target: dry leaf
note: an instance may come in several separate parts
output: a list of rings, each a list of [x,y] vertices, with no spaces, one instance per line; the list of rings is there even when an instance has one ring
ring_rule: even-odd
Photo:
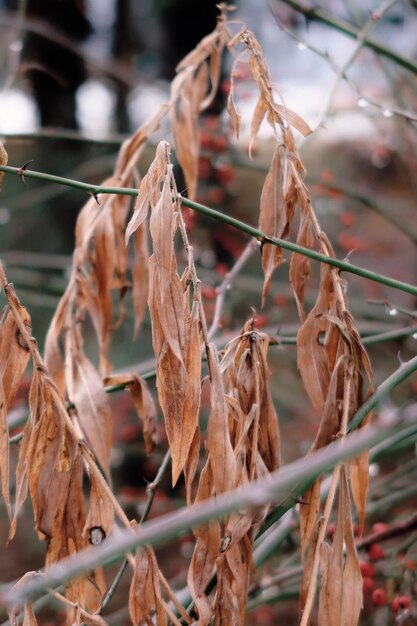
[[[91,484],[89,510],[82,534],[86,537],[91,545],[98,545],[104,541],[109,535],[114,523],[114,510],[113,505],[104,491],[101,484],[97,480],[96,476],[91,473],[90,478]]]
[[[134,233],[134,248],[135,252],[132,270],[133,294],[133,298],[135,322],[135,337],[137,337],[146,311],[148,295],[149,274],[148,267],[148,259],[149,255],[147,237],[145,226],[141,225]]]
[[[207,356],[210,379],[210,403],[211,409],[209,417],[207,433],[207,445],[213,476],[214,487],[217,495],[232,489],[235,481],[235,461],[228,428],[228,413],[218,360],[217,352],[213,344],[207,345]]]
[[[83,433],[104,472],[109,476],[109,463],[112,441],[112,418],[109,401],[100,376],[92,363],[86,356],[83,350],[80,329],[73,324],[67,330],[65,339],[66,355],[65,373],[69,400],[74,404],[78,419]]]
[[[195,199],[198,171],[199,139],[198,120],[199,114],[209,106],[217,93],[220,77],[222,52],[230,36],[225,24],[225,19],[228,9],[226,5],[220,7],[221,12],[215,30],[200,41],[196,48],[186,55],[177,67],[177,75],[171,83],[171,124],[178,160],[182,168],[187,188],[187,194],[190,199]]]
[[[7,414],[18,390],[30,356],[29,350],[21,337],[13,314],[6,307],[0,322],[0,461],[1,489],[9,519],[11,518],[11,508],[9,490],[9,434],[7,420]],[[24,307],[20,306],[18,309],[21,320],[31,333],[31,321],[29,315]]]
[[[210,623],[213,613],[213,608],[211,603],[205,592],[207,585],[212,575],[216,561],[220,551],[220,524],[216,519],[207,524],[193,530],[196,541],[187,576],[187,582],[198,612],[200,626],[206,626]],[[210,460],[208,460],[200,475],[199,485],[195,503],[204,501],[212,495],[214,487],[212,470]]]
[[[24,602],[23,611],[23,626],[39,626],[35,616],[31,599]],[[29,571],[24,574],[12,588],[10,592],[17,591],[33,579],[39,576],[42,576],[42,573],[35,571]],[[18,626],[21,620],[19,616],[21,609],[20,607],[12,607],[8,612],[11,626]]]
[[[2,143],[0,141],[0,165],[4,166],[7,165],[8,161],[8,155]],[[2,190],[2,185],[4,174],[4,172],[0,172],[0,193]]]
[[[116,376],[108,377],[104,380],[104,384],[109,386],[124,385],[130,391],[137,414],[142,423],[145,446],[147,454],[151,454],[158,441],[157,427],[156,422],[156,411],[153,399],[146,382],[137,374],[125,374]]]
[[[319,603],[319,623],[331,626],[357,626],[362,605],[363,594],[362,589],[362,577],[354,544],[351,518],[350,499],[345,468],[342,468],[339,492],[337,522],[332,547],[323,544],[321,550],[321,566],[322,576]],[[344,544],[346,548],[346,556],[343,555]]]
[[[159,571],[155,555],[151,547],[146,547],[137,549],[135,560],[135,571],[130,588],[129,601],[129,608],[130,616],[135,626],[145,621],[148,626],[154,626],[156,620],[156,626],[165,626],[167,623],[167,619],[164,609],[160,586]]]

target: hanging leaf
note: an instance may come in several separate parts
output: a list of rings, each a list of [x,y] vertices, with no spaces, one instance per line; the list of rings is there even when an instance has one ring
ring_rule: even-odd
[[[196,541],[187,576],[187,582],[198,612],[199,619],[198,623],[202,626],[206,626],[210,623],[213,613],[213,607],[206,593],[206,588],[213,573],[214,567],[220,551],[220,525],[217,520],[213,520],[208,524],[203,525],[193,530]],[[198,490],[195,503],[204,501],[212,495],[214,487],[212,470],[210,461],[209,459],[200,474]]]
[[[165,626],[167,623],[167,618],[164,609],[160,586],[159,571],[155,555],[151,547],[146,547],[137,549],[135,560],[135,571],[130,588],[129,601],[129,612],[134,625],[136,626],[145,621],[148,626],[154,626],[155,620],[157,626]]]
[[[99,374],[92,363],[86,356],[83,350],[80,329],[72,324],[66,334],[66,352],[67,356],[66,369],[66,379],[69,399],[74,405],[81,428],[93,452],[107,476],[109,475],[109,464],[112,441],[112,416],[109,401]]]
[[[2,493],[9,519],[11,519],[11,508],[9,490],[9,433],[7,421],[7,415],[18,390],[29,360],[30,354],[29,349],[21,336],[13,314],[7,307],[0,321],[0,468]],[[29,333],[31,332],[31,321],[29,315],[24,307],[20,306],[18,310],[21,320],[27,328]]]
[[[218,494],[231,490],[233,486],[235,478],[235,461],[228,428],[228,413],[218,360],[217,352],[213,344],[207,345],[207,356],[210,379],[210,403],[211,409],[209,417],[207,435],[207,448],[209,453],[215,491]]]
[[[0,165],[3,166],[7,165],[8,161],[8,155],[2,143],[0,141]],[[2,185],[4,174],[4,172],[0,172],[0,193],[2,190]]]
[[[151,454],[158,441],[156,418],[156,410],[152,396],[145,381],[137,374],[125,374],[116,376],[109,377],[104,380],[105,385],[113,386],[124,385],[130,392],[135,409],[143,427],[143,431],[146,453]]]

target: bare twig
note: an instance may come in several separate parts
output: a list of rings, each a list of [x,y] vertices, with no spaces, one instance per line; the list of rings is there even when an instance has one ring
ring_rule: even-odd
[[[226,293],[230,288],[234,279],[248,261],[254,251],[257,247],[257,241],[251,240],[246,246],[229,272],[225,276],[224,280],[216,290],[217,297],[216,298],[215,309],[212,322],[209,330],[208,331],[208,338],[210,341],[218,329],[223,309]]]
[[[298,12],[305,16],[306,20],[317,21],[323,23],[354,39],[359,38],[359,32],[350,23],[335,17],[326,11],[311,4],[306,4],[297,0],[280,0]],[[378,54],[390,59],[391,61],[417,75],[417,64],[398,54],[393,50],[365,36],[363,45],[371,49]],[[273,0],[276,2],[279,0]]]
[[[356,543],[356,547],[359,549],[364,549],[375,543],[379,543],[399,536],[417,528],[417,513],[413,513],[410,517],[403,521],[395,523],[384,530],[374,533],[360,539]]]
[[[369,34],[379,21],[399,0],[384,0],[378,8],[373,12],[368,20],[356,37],[357,43],[353,50],[345,62],[340,68],[338,72],[330,93],[326,104],[317,124],[318,129],[324,125],[330,112],[333,100],[340,82],[346,75],[348,70],[359,54],[366,41]]]

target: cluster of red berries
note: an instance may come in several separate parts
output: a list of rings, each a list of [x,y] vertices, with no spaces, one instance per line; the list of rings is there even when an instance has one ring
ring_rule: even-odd
[[[359,563],[361,572],[363,579],[363,591],[365,595],[370,596],[373,606],[377,607],[381,607],[390,605],[392,612],[396,615],[409,609],[411,605],[411,599],[409,595],[403,594],[398,594],[390,601],[389,595],[384,587],[379,586],[375,588],[375,579],[377,575],[377,571],[374,564],[378,561],[383,560],[386,556],[380,543],[372,543],[368,550],[368,561],[362,560]],[[371,530],[372,534],[382,533],[389,528],[388,525],[380,522],[373,525]]]
[[[204,204],[221,204],[226,198],[227,192],[232,190],[235,180],[235,172],[233,167],[230,163],[227,153],[228,151],[229,139],[219,116],[211,115],[203,118],[200,133],[200,142],[201,154],[198,165],[199,171],[200,189],[200,193],[197,200]]]

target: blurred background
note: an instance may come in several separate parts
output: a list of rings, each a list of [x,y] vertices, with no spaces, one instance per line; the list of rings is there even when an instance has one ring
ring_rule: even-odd
[[[261,42],[278,95],[314,129],[312,136],[298,142],[317,214],[339,257],[406,282],[416,283],[417,91],[417,1],[320,0],[317,20],[301,9],[314,5],[283,0],[237,0],[231,29],[237,33],[241,19]],[[170,82],[180,59],[216,26],[216,2],[212,0],[0,0],[0,138],[9,153],[9,165],[18,166],[33,158],[29,168],[97,184],[111,173],[120,143],[169,97]],[[71,260],[75,219],[87,196],[80,191],[30,179],[6,176],[0,198],[0,252],[9,277],[32,316],[34,333],[42,346],[46,330],[66,283]],[[201,120],[201,143],[199,200],[256,226],[260,193],[275,141],[264,124],[251,161],[247,157],[248,123],[257,95],[246,64],[241,62],[235,75],[238,106],[243,118],[242,135],[237,143],[224,110],[233,59],[230,55],[224,60],[222,85],[213,105]],[[390,341],[368,346],[378,383],[397,367],[397,352],[406,360],[417,347],[415,298],[349,274],[349,302],[363,335],[407,328],[407,332]],[[280,267],[273,277],[271,292],[262,311],[260,300],[262,285],[260,256],[256,251],[228,291],[218,339],[221,345],[229,331],[237,331],[256,308],[258,327],[284,338],[293,338],[299,325],[288,281],[288,263]],[[284,341],[270,351],[274,398],[281,422],[285,463],[308,451],[319,419],[308,403],[297,373],[295,348]],[[163,454],[161,449],[151,461],[138,443],[139,428],[127,397],[114,398],[116,423],[114,464],[121,498],[139,511],[147,481],[153,479]],[[214,312],[215,290],[244,248],[247,239],[231,229],[191,213],[187,214],[209,319]],[[153,365],[148,318],[138,340],[132,341],[133,319],[131,315],[113,339],[112,359],[116,369],[148,369]],[[23,539],[32,535],[30,518],[19,533],[26,551],[17,561],[14,547],[0,566],[1,579],[8,580],[43,560],[40,545]],[[403,384],[394,395],[401,406],[417,391],[416,377]],[[156,513],[176,505],[167,484],[156,505]],[[268,612],[255,623],[278,623],[276,614]],[[172,137],[165,125],[151,141]],[[316,271],[307,300],[311,307],[315,298]],[[153,158],[153,146],[146,151],[142,173]],[[191,542],[181,544],[184,559],[189,558]],[[378,52],[364,45],[366,37],[377,43]],[[417,482],[416,469],[405,486]]]

